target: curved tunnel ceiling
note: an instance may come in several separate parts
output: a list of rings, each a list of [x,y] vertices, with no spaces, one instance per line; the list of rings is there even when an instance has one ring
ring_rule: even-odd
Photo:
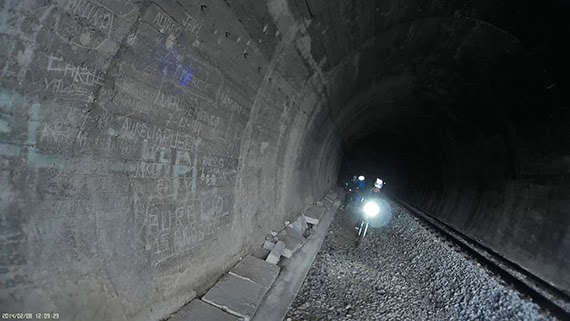
[[[359,2],[329,1],[293,1],[307,25],[312,57],[328,80],[328,97],[335,119],[347,146],[378,130],[393,134],[410,132],[411,128],[431,126],[425,123],[479,109],[476,113],[489,112],[506,104],[513,104],[512,97],[505,98],[514,83],[521,86],[536,86],[539,91],[560,80],[559,73],[553,65],[562,63],[561,56],[550,51],[564,41],[562,36],[568,28],[558,19],[552,19],[552,13],[563,8],[545,6],[537,10],[523,7],[518,8],[519,3],[500,3],[491,1],[472,3],[436,1],[379,1]],[[535,49],[547,46],[552,47],[538,57],[531,56]],[[528,83],[528,79],[536,76],[544,78]],[[541,74],[541,68],[548,68],[547,74]],[[527,79],[527,83],[522,83],[520,77]]]
[[[431,119],[447,109],[458,109],[466,101],[465,97],[458,97],[463,88],[470,86],[478,87],[480,83],[496,77],[496,66],[511,53],[517,50],[517,41],[512,36],[483,23],[463,18],[430,18],[415,21],[373,38],[374,45],[364,51],[361,57],[364,68],[356,82],[356,86],[364,89],[356,92],[345,108],[337,115],[343,135],[348,143],[358,140],[378,128],[388,133],[396,131],[408,131],[419,123]],[[392,48],[388,54],[383,54],[385,46]],[[395,43],[394,39],[402,39],[401,44]],[[374,59],[380,61],[374,65]]]

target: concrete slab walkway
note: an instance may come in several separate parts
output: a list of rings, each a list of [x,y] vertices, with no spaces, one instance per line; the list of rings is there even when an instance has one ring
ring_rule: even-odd
[[[329,208],[319,220],[319,223],[312,234],[298,252],[293,255],[290,260],[283,262],[283,268],[281,273],[275,281],[255,315],[252,321],[281,321],[286,315],[287,311],[297,294],[321,246],[328,231],[329,226],[340,204],[340,200],[336,200],[332,206],[329,202]]]
[[[246,321],[250,320],[254,315],[264,296],[268,289],[256,283],[244,278],[231,274],[227,274],[210,289],[202,299],[202,300],[230,313],[241,317]]]
[[[266,260],[249,255],[239,262],[226,274],[200,299],[195,299],[171,317],[168,321],[248,321],[252,320],[261,321],[282,320],[300,287],[323,241],[333,216],[341,201],[332,201],[337,198],[337,193],[331,191],[322,200],[299,215],[293,223],[286,222],[285,228],[278,233],[272,232],[276,243],[265,242],[265,250],[271,250]],[[314,225],[312,235],[308,229],[309,224]],[[310,236],[306,238],[305,229]]]
[[[240,321],[241,319],[236,316],[227,313],[201,300],[197,299],[192,301],[171,317],[168,321]]]

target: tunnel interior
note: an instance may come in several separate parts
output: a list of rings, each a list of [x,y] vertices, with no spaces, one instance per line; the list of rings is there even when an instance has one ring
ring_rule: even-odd
[[[407,34],[404,41],[398,42],[398,35],[392,35],[391,53],[384,65],[377,55],[378,49],[373,49],[366,67],[369,71],[362,83],[356,82],[356,93],[346,106],[345,117],[339,126],[347,145],[340,176],[343,180],[362,173],[371,179],[381,177],[390,183],[390,192],[411,201],[456,228],[496,250],[501,255],[568,292],[567,274],[568,234],[568,156],[569,121],[568,94],[563,74],[568,67],[561,50],[568,43],[558,31],[569,29],[566,23],[551,16],[556,6],[531,11],[513,8],[506,2],[501,10],[482,10],[474,7],[467,16],[456,10],[453,17],[417,19],[406,28]]]
[[[350,1],[299,0],[165,1],[63,0],[55,1],[5,1],[0,4],[0,208],[2,301],[15,310],[65,310],[70,319],[150,320],[166,317],[208,286],[242,256],[259,246],[268,232],[279,228],[345,179],[359,173],[387,180],[386,192],[422,208],[569,295],[570,291],[570,121],[568,81],[568,3],[562,0],[530,5],[514,1],[452,2],[438,0]]]
[[[453,17],[417,19],[405,28],[407,36],[389,35],[391,52],[383,65],[376,64],[378,49],[372,48],[364,80],[355,84],[356,89],[340,117],[341,134],[346,144],[340,178],[349,179],[354,175],[363,174],[371,180],[379,176],[389,182],[389,192],[411,201],[456,228],[489,246],[513,262],[567,291],[566,271],[568,248],[568,147],[569,129],[568,95],[563,74],[569,68],[561,53],[567,42],[558,31],[567,30],[568,25],[550,15],[556,6],[529,11],[511,6],[507,1],[500,10],[476,8],[455,11]],[[568,5],[557,3],[567,10]],[[550,263],[542,265],[537,260]]]

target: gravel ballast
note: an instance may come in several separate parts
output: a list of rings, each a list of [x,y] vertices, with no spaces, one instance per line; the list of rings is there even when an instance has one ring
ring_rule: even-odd
[[[354,215],[351,210],[337,212],[324,243],[286,317],[287,321],[314,320],[548,320],[556,320],[536,305],[505,284],[498,278],[418,224],[407,210],[395,203],[391,203],[393,216],[386,226],[370,230],[361,246],[355,249]]]

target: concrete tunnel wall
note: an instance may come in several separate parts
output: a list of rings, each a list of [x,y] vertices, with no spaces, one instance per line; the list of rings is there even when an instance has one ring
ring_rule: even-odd
[[[231,7],[225,1],[112,1],[64,0],[60,1],[3,1],[0,7],[0,155],[2,169],[0,176],[1,279],[0,300],[4,312],[59,312],[62,320],[159,320],[185,304],[246,253],[261,244],[266,233],[277,229],[334,186],[340,159],[340,138],[331,117],[324,90],[325,79],[310,54],[310,37],[297,41],[305,25],[288,12],[286,1],[246,1],[233,3]]]
[[[420,175],[414,179],[415,186],[407,188],[405,199],[427,210],[440,219],[482,243],[504,257],[525,269],[564,292],[570,295],[570,230],[570,187],[568,183],[569,165],[565,146],[559,145],[547,154],[537,155],[530,142],[519,133],[514,138],[517,146],[512,146],[508,133],[493,133],[487,135],[479,133],[462,139],[454,139],[452,135],[442,139],[442,158],[436,163],[428,157],[416,160],[425,164]],[[569,132],[550,141],[557,146],[570,138]],[[551,123],[551,131],[562,131],[566,129]],[[540,132],[531,139],[545,139]]]

